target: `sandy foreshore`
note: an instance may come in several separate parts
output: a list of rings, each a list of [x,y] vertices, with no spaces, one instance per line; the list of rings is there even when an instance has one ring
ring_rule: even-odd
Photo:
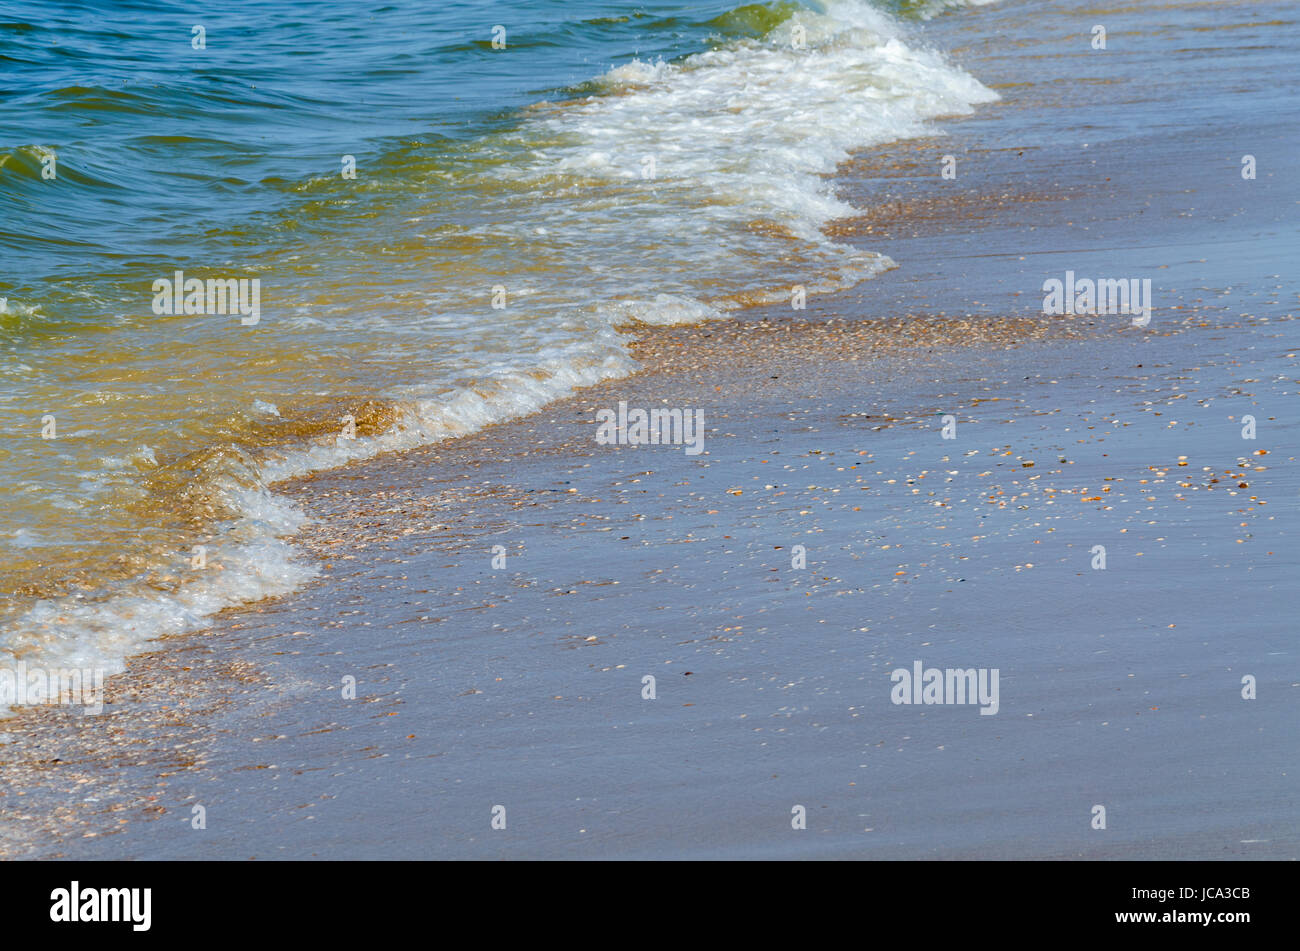
[[[595,386],[533,415],[464,438],[326,473],[284,487],[313,518],[298,542],[322,576],[298,594],[225,613],[207,630],[161,642],[109,685],[109,707],[97,718],[30,708],[3,723],[0,847],[10,856],[102,858],[1295,858],[1299,676],[1289,615],[1300,557],[1288,525],[1300,487],[1294,278],[1296,187],[1275,170],[1242,189],[1230,162],[1242,129],[1218,126],[1179,139],[1129,130],[1122,150],[1086,147],[1055,132],[1096,95],[1080,78],[1095,63],[1009,8],[960,13],[939,29],[961,38],[961,17],[985,16],[980,36],[1017,36],[1027,60],[1055,65],[1033,85],[994,49],[957,48],[957,59],[1000,91],[1004,101],[938,137],[868,151],[842,170],[841,186],[864,216],[837,226],[840,239],[891,255],[901,266],[848,292],[810,300],[806,312],[753,308],[719,324],[637,330],[640,374]],[[1043,317],[1041,283],[1063,272],[1156,279],[1154,320],[1139,328],[1122,316]],[[596,413],[619,405],[701,410],[704,452],[597,444]],[[923,666],[998,670],[999,708],[891,703],[892,671]],[[1109,106],[1116,124],[1138,109],[1176,126],[1178,111],[1143,88],[1130,63]],[[1289,153],[1297,134],[1282,121],[1243,117],[1260,155]],[[956,154],[961,174],[941,191],[934,184],[941,155]]]

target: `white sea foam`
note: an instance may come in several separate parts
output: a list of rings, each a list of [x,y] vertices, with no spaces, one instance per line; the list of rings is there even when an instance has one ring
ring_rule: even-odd
[[[636,322],[648,325],[666,326],[702,322],[721,318],[723,314],[716,308],[695,299],[678,295],[660,294],[649,300],[623,300],[600,306],[600,315],[612,325]]]
[[[732,272],[737,251],[763,243],[746,235],[751,222],[767,222],[800,242],[798,262],[808,272],[821,267],[838,275],[837,286],[880,269],[864,266],[867,255],[829,239],[822,230],[830,220],[852,214],[854,209],[835,194],[828,177],[854,150],[925,133],[935,117],[968,114],[974,104],[996,100],[996,94],[934,52],[906,43],[900,23],[860,0],[829,2],[824,12],[800,11],[765,37],[694,55],[674,64],[634,62],[617,67],[600,78],[601,85],[615,92],[551,111],[539,119],[551,145],[533,150],[533,162],[501,169],[503,178],[543,181],[557,174],[613,180],[653,179],[654,187],[690,193],[694,206],[671,200],[641,202],[625,213],[627,227],[685,241],[696,268]],[[728,236],[710,243],[710,235]]]

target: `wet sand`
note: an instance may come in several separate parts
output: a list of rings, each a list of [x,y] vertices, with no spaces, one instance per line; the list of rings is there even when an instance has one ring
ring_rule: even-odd
[[[867,214],[840,225],[840,238],[891,255],[901,267],[849,292],[700,327],[642,329],[637,357],[647,369],[467,438],[319,475],[289,488],[314,521],[299,541],[323,576],[302,593],[225,614],[209,630],[165,641],[110,683],[110,707],[98,718],[30,708],[4,724],[3,848],[12,856],[97,858],[933,858],[1296,858],[1294,754],[1300,681],[1289,618],[1298,560],[1289,523],[1297,495],[1295,279],[1297,188],[1274,168],[1244,189],[1230,162],[1247,127],[1261,156],[1296,146],[1294,126],[1256,116],[1170,141],[1138,129],[1101,155],[1058,131],[1097,90],[1047,76],[939,137],[870,151],[842,170],[842,188]],[[1086,275],[1155,277],[1156,315],[1145,329],[1119,316],[1041,317],[1041,281],[1069,268]],[[1001,709],[891,704],[891,671],[920,660],[927,666],[999,669]],[[618,405],[702,409],[705,450],[597,445],[595,413]],[[1085,71],[1068,37],[1036,32],[1028,13],[985,7],[942,25],[958,38],[963,17],[990,14],[979,35],[1012,36],[1068,77]],[[1131,109],[1178,122],[1128,81],[1095,124],[1132,122]],[[958,49],[955,56],[982,79],[1017,65],[993,49]],[[941,155],[958,154],[958,180],[934,184]],[[807,830],[791,829],[793,806],[806,807]],[[1241,699],[1244,675],[1257,679],[1258,699]],[[1243,415],[1256,417],[1257,439],[1241,438]],[[1092,829],[1093,806],[1106,806],[1107,829]],[[490,828],[495,805],[506,808],[506,829]],[[1106,546],[1106,570],[1093,570],[1095,545]],[[192,829],[193,806],[206,809],[206,829]]]

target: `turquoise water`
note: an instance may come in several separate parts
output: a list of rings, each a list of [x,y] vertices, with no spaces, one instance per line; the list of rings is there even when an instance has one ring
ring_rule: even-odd
[[[354,154],[361,169],[389,168],[509,126],[524,105],[582,90],[588,81],[620,63],[674,58],[746,34],[759,36],[797,3],[737,6],[724,0],[640,4],[546,0],[386,5],[246,2],[205,4],[199,16],[187,4],[110,2],[0,5],[0,146],[6,159],[0,185],[0,245],[5,257],[0,296],[49,302],[42,309],[49,324],[76,323],[95,317],[75,302],[79,282],[157,259],[227,252],[229,232],[275,243],[302,197],[298,184],[318,176],[337,177],[341,154]],[[39,155],[56,147],[66,189],[41,188]],[[493,27],[505,26],[505,50],[492,49]],[[192,49],[195,24],[204,26],[206,49]],[[347,221],[334,220],[311,231],[329,234]]]
[[[513,111],[634,57],[670,57],[708,40],[708,19],[727,10],[725,2],[657,4],[655,15],[619,16],[627,3],[549,3],[387,5],[291,3],[218,3],[205,5],[200,17],[178,3],[0,4],[0,60],[4,65],[0,124],[7,161],[0,198],[3,204],[4,293],[39,298],[61,282],[79,281],[182,251],[192,254],[227,253],[229,231],[272,243],[303,196],[296,186],[316,176],[337,177],[341,153],[355,154],[363,171],[476,138],[513,120]],[[57,146],[66,189],[41,188],[36,148]],[[74,322],[89,316],[72,304],[65,310],[50,304],[50,320]],[[491,48],[492,28],[500,20],[508,22],[506,55]],[[192,49],[194,23],[206,28],[206,50]],[[345,221],[313,229],[328,234]]]
[[[0,647],[22,657],[112,668],[144,639],[194,624],[221,607],[292,589],[311,576],[287,541],[301,517],[271,487],[287,477],[458,434],[534,409],[574,388],[631,371],[628,326],[709,319],[734,308],[850,286],[893,265],[885,257],[832,242],[822,226],[852,211],[827,178],[854,149],[924,133],[996,96],[925,45],[923,19],[957,3],[623,3],[597,2],[391,4],[215,3],[196,11],[176,4],[61,4],[44,8],[0,2],[0,479],[8,487],[0,527]],[[155,282],[182,272],[188,278],[261,282],[259,319],[250,325],[229,312],[170,313],[155,306]]]

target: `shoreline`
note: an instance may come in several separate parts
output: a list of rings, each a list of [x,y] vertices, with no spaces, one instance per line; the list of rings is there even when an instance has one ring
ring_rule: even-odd
[[[1138,483],[1198,452],[1221,480],[1236,467],[1235,423],[1165,425],[1189,413],[1178,381],[1194,371],[1204,400],[1243,401],[1268,420],[1259,391],[1296,372],[1274,307],[1241,319],[1196,285],[1197,260],[1171,260],[1165,293],[1177,292],[1149,329],[1116,328],[1116,318],[1043,319],[1017,227],[1040,229],[1038,254],[1065,254],[1080,233],[1047,198],[1082,192],[1041,187],[983,195],[963,183],[920,213],[906,198],[937,151],[963,142],[991,179],[1044,178],[1044,162],[979,143],[1015,119],[977,116],[954,124],[952,137],[872,149],[842,170],[845,189],[868,189],[870,168],[898,170],[899,209],[845,225],[840,238],[891,254],[903,266],[846,292],[810,300],[806,319],[757,308],[742,319],[646,331],[635,352],[644,369],[463,438],[327,471],[280,486],[315,516],[299,540],[326,573],[300,592],[220,614],[207,630],[165,639],[110,681],[111,713],[91,720],[30,708],[4,723],[8,854],[91,857],[819,857],[1225,857],[1296,857],[1279,798],[1294,794],[1280,753],[1294,742],[1294,664],[1283,656],[1285,575],[1296,559],[1282,544],[1234,570],[1261,573],[1270,589],[1250,605],[1251,628],[1228,645],[1213,641],[1214,624],[1233,624],[1220,574],[1242,551],[1227,537],[1214,483],[1164,492],[1151,507]],[[995,738],[952,709],[901,721],[888,702],[888,667],[945,659],[1003,669],[1005,699]],[[634,405],[705,406],[705,455],[691,461],[665,447],[601,450],[592,439],[594,411],[624,398]],[[1294,495],[1294,426],[1266,441],[1267,468],[1244,480],[1265,504],[1247,505],[1251,540],[1284,539],[1265,503]],[[1140,541],[1098,605],[1086,590],[1088,550],[1102,532],[1122,565],[1129,533]],[[1187,736],[1218,757],[1208,799],[1189,798],[1177,744]],[[1110,795],[1144,823],[1100,842],[1088,835],[1087,808]],[[1214,700],[1244,663],[1272,687],[1249,714]],[[525,817],[509,845],[491,840],[479,813],[505,797]],[[1068,256],[1113,274],[1132,255],[1114,238]],[[810,841],[788,842],[788,805],[808,800]],[[1084,209],[1117,235],[1137,234],[1122,208]],[[1017,778],[1019,815],[998,815],[1003,774]],[[659,672],[662,706],[641,707],[641,675]],[[207,803],[213,836],[190,835],[188,809]],[[790,574],[789,547],[809,549],[809,577]],[[961,434],[951,446],[939,440],[938,419],[951,413]],[[1179,598],[1167,579],[1191,574],[1203,589]],[[1263,349],[1235,368],[1231,338]],[[1169,187],[1145,200],[1167,214],[1178,191]],[[996,494],[975,493],[979,469],[995,473]],[[342,703],[336,684],[356,676],[358,700]],[[504,544],[507,563],[527,568],[492,569],[493,544]],[[1049,524],[1062,501],[1077,505],[1059,526]],[[820,633],[810,654],[787,640]],[[980,628],[990,612],[1009,616],[998,630]],[[1153,576],[1137,558],[1156,556],[1166,568]],[[1044,598],[1069,605],[1064,627]],[[1080,776],[1097,791],[1073,803]],[[49,810],[82,788],[97,795]],[[1042,475],[1059,484],[1051,494],[1032,485]],[[1082,618],[1116,625],[1099,636]],[[1265,829],[1269,843],[1242,850]]]
[[[130,833],[138,856],[201,856],[186,838],[186,808],[210,801],[199,781],[205,774],[254,780],[280,767],[285,739],[295,740],[302,762],[286,775],[309,777],[318,757],[364,772],[399,753],[398,740],[415,745],[441,717],[428,707],[469,702],[491,691],[500,674],[446,679],[419,665],[436,690],[420,703],[410,697],[412,672],[390,678],[394,648],[369,642],[368,627],[397,642],[402,657],[419,641],[456,651],[460,667],[503,662],[482,629],[521,624],[533,628],[519,645],[577,657],[618,643],[618,634],[591,633],[583,620],[622,587],[601,560],[574,555],[597,539],[630,534],[630,525],[688,520],[681,535],[644,541],[647,552],[716,545],[720,524],[738,526],[761,515],[726,514],[725,505],[760,490],[737,477],[708,476],[711,505],[668,495],[669,485],[682,483],[682,466],[730,469],[735,460],[715,460],[718,444],[763,431],[754,418],[776,421],[773,405],[810,411],[849,430],[859,445],[893,434],[913,446],[917,427],[935,427],[940,410],[954,411],[960,427],[987,419],[1034,418],[1033,391],[1054,389],[1044,373],[1018,391],[1006,367],[1072,361],[1062,348],[1114,353],[1130,330],[1101,334],[1082,317],[1080,329],[1039,321],[1040,340],[1024,342],[1022,319],[963,347],[910,340],[926,323],[886,321],[895,333],[892,350],[862,322],[740,322],[659,329],[639,344],[659,360],[656,369],[599,385],[526,417],[464,438],[296,480],[289,493],[315,516],[298,541],[325,575],[294,595],[223,613],[209,630],[168,638],[109,683],[109,714],[94,719],[29,708],[2,726],[25,758],[5,762],[11,789],[47,803],[89,786],[97,799],[63,806],[45,821],[84,832],[76,839],[44,829],[37,841],[62,840],[57,847],[10,842],[9,855],[115,855],[114,831]],[[636,405],[698,405],[709,398],[704,455],[693,462],[674,447],[598,447],[592,438],[595,409],[625,399]],[[562,577],[511,581],[485,587],[495,544],[504,544],[511,567],[556,547],[580,563]],[[579,597],[558,629],[536,629],[536,604],[508,621],[489,621],[502,605],[540,588],[542,600]],[[782,440],[817,440],[806,461],[838,453],[875,463],[880,450],[852,449],[810,420],[785,429]],[[655,641],[725,645],[744,639],[744,611],[729,624],[715,618],[699,636]],[[934,391],[931,376],[944,367],[983,383],[954,403]],[[779,585],[785,596],[844,598],[846,576],[832,571],[808,587]],[[875,580],[874,588],[926,584],[927,569],[908,559]],[[356,702],[342,709],[329,685],[344,668],[359,680]],[[866,409],[845,404],[865,369],[877,388]],[[219,848],[221,858],[325,855],[248,847],[248,857]],[[806,541],[794,528],[765,547],[787,550],[795,537],[810,545],[828,529],[818,525]],[[546,857],[583,854],[551,845],[503,855]],[[666,658],[700,675],[699,648],[686,648],[686,655]],[[1203,343],[1215,333],[1194,326],[1174,337]],[[449,854],[486,856],[474,839]],[[951,563],[943,576],[950,590],[965,581]],[[584,666],[611,673],[621,667],[610,659]],[[365,855],[415,857],[392,847]],[[935,336],[955,323],[937,320],[927,326]],[[659,560],[653,557],[638,572],[652,578]],[[456,634],[467,627],[480,633],[464,644]],[[657,487],[649,496],[634,487],[640,479]],[[720,354],[730,355],[729,370],[716,368]],[[631,523],[615,513],[636,505]],[[457,583],[434,580],[450,568]],[[448,753],[424,752],[432,764]],[[278,799],[265,789],[252,800]],[[345,668],[329,660],[351,655]]]

